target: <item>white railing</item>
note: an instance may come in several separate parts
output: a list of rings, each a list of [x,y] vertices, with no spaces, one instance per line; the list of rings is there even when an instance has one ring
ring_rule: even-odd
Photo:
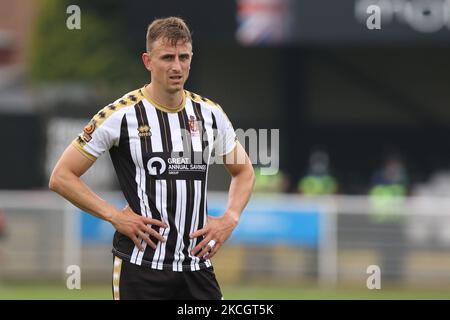
[[[291,252],[309,252],[301,262],[289,264],[290,255],[280,256],[288,261],[282,266],[302,279],[315,278],[321,285],[334,286],[339,282],[349,280],[362,281],[368,264],[386,264],[386,275],[403,279],[422,279],[426,282],[431,279],[438,285],[446,282],[450,284],[450,199],[443,197],[409,197],[390,206],[389,210],[395,209],[396,219],[392,222],[376,222],[372,221],[374,207],[370,199],[364,196],[303,197],[295,195],[273,194],[254,194],[242,218],[242,223],[251,226],[254,218],[256,228],[264,228],[263,221],[256,223],[258,214],[271,208],[291,213],[314,210],[318,214],[317,243],[309,248],[289,245]],[[81,235],[80,214],[76,214],[77,209],[54,193],[43,191],[0,191],[0,208],[6,216],[7,233],[0,241],[0,279],[19,278],[59,278],[65,275],[66,267],[73,264],[93,266],[89,278],[96,278],[99,273],[108,276],[111,269],[109,256],[111,243],[95,246],[95,254],[86,254],[91,248],[84,244]],[[208,197],[209,207],[225,208],[227,201],[227,193],[209,192]],[[226,259],[220,259],[220,255],[227,256],[233,247],[248,247],[245,241],[229,242],[218,256],[216,265],[218,270]],[[253,269],[251,261],[243,261],[240,270],[254,275],[259,271]],[[100,195],[106,199],[117,201],[123,197],[120,192],[105,192]],[[263,270],[276,278],[276,263]],[[263,254],[270,255],[274,250],[262,250]]]

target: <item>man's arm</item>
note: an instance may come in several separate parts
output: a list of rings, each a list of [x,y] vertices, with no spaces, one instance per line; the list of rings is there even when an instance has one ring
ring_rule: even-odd
[[[144,239],[154,250],[157,246],[152,242],[148,235],[152,235],[160,241],[165,241],[161,235],[150,227],[147,226],[148,224],[155,225],[165,228],[167,225],[158,220],[152,219],[138,215],[131,210],[128,206],[122,210],[119,210],[101,198],[88,187],[80,178],[92,165],[94,162],[85,156],[71,144],[64,152],[55,167],[50,178],[49,184],[49,188],[62,196],[80,209],[108,222],[112,223],[115,228],[121,233],[129,237],[136,245],[140,250],[144,250],[137,238],[140,237]]]
[[[215,240],[216,244],[207,257],[212,258],[231,234],[234,229],[237,225],[241,214],[249,200],[254,186],[255,176],[251,162],[242,146],[237,142],[236,147],[229,154],[224,157],[225,167],[232,177],[229,189],[228,206],[223,216],[219,217],[208,216],[208,221],[204,228],[198,230],[190,235],[192,239],[203,235],[206,237],[193,249],[192,254],[201,257],[205,256],[208,252],[207,244],[211,240]]]

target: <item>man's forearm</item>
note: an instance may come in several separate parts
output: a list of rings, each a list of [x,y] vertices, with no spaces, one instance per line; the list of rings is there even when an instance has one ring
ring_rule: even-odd
[[[75,175],[67,174],[54,177],[53,176],[50,182],[50,188],[62,196],[74,205],[82,210],[106,221],[111,222],[111,217],[119,210],[101,198],[95,193],[78,177]]]
[[[254,184],[255,179],[253,171],[251,167],[249,167],[250,169],[241,172],[235,176],[233,176],[230,184],[228,201],[228,205],[225,214],[231,217],[233,221],[237,223],[239,219],[242,212],[250,199]]]

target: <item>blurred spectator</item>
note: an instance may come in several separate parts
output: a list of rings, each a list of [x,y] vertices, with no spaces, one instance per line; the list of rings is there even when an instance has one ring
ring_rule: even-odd
[[[369,192],[369,196],[371,207],[369,218],[371,222],[381,228],[384,235],[382,239],[377,239],[376,246],[380,255],[380,261],[383,278],[391,282],[401,280],[401,277],[404,272],[404,266],[406,242],[405,237],[405,225],[401,215],[404,201],[408,193],[408,177],[405,165],[401,157],[395,154],[391,154],[386,159],[381,167],[376,170],[372,178],[372,187]]]
[[[309,165],[308,170],[306,176],[301,179],[298,184],[297,188],[298,192],[307,195],[326,195],[333,194],[337,192],[337,182],[335,178],[330,174],[329,158],[328,153],[321,149],[316,149],[311,153],[309,161]]]
[[[286,189],[286,177],[280,169],[275,175],[265,175],[261,173],[261,168],[257,167],[254,169],[255,175],[255,181],[254,192],[284,192]]]
[[[371,216],[372,221],[381,222],[389,220],[392,221],[399,219],[399,206],[401,206],[405,197],[408,193],[408,178],[405,166],[401,158],[397,155],[392,154],[387,157],[382,167],[376,170],[372,178],[372,186],[369,192],[369,195],[372,207]]]

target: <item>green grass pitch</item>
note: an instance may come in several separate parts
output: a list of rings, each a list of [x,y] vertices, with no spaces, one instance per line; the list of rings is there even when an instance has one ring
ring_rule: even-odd
[[[369,290],[364,288],[358,289],[339,289],[337,290],[302,287],[297,288],[289,287],[261,286],[263,285],[233,286],[225,285],[221,287],[226,300],[261,300],[270,299],[277,300],[281,299],[286,300],[321,300],[338,299],[342,300],[373,299],[404,300],[415,299],[419,300],[430,299],[435,300],[450,299],[450,290],[410,289],[391,289]],[[65,283],[41,284],[0,284],[0,300],[75,300],[79,299],[84,300],[112,300],[111,287],[107,285],[89,284],[83,284],[80,290],[70,290],[65,287]]]

